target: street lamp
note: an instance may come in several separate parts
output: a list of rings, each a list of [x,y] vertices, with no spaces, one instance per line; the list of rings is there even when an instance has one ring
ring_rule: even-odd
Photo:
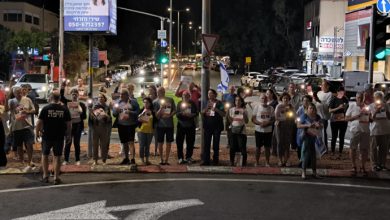
[[[199,28],[195,28],[192,26],[192,22],[189,22],[190,25],[189,28],[191,31],[193,28],[194,32],[194,54],[196,55],[197,39],[197,30],[201,30],[203,28],[200,26],[197,27]]]
[[[169,8],[168,9],[169,12],[177,12],[177,19],[178,17],[177,24],[178,24],[177,27],[177,51],[179,54],[181,50],[180,45],[180,12],[189,12],[190,10],[190,8],[186,7],[188,8],[177,10],[176,10]]]

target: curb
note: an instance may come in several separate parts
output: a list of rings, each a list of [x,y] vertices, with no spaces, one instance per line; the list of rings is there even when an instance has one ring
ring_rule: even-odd
[[[242,174],[253,175],[271,175],[294,176],[301,176],[301,168],[290,168],[268,167],[241,167],[219,166],[191,166],[175,165],[163,166],[157,165],[143,166],[129,165],[131,166],[111,165],[99,165],[95,166],[83,165],[79,166],[73,165],[61,166],[61,172],[66,173],[190,173],[213,174],[233,174],[238,175]],[[381,172],[369,172],[367,177],[364,177],[360,174],[354,177],[350,171],[346,170],[324,169],[318,169],[317,171],[320,176],[326,177],[362,178],[386,180],[390,180],[390,172],[383,171]],[[35,167],[34,169],[28,170],[17,168],[9,168],[0,170],[0,175],[37,174],[41,171],[40,167]],[[306,174],[311,175],[312,171],[308,169]]]

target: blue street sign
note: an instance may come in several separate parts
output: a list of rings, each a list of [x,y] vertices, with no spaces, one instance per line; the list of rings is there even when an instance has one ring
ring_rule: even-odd
[[[384,14],[386,14],[390,12],[390,0],[377,0],[377,7],[378,11]]]
[[[92,50],[92,57],[91,55],[92,60],[91,64],[93,68],[99,68],[99,52],[98,48],[94,47]]]
[[[163,40],[161,42],[161,47],[165,48],[166,46],[167,48],[168,43],[167,45],[167,41]]]

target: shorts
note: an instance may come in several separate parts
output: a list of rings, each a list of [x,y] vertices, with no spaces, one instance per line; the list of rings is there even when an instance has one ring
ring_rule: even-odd
[[[34,133],[32,129],[26,128],[25,129],[13,131],[13,146],[18,147],[23,147],[23,143],[27,145],[28,144],[34,144]]]
[[[365,132],[355,132],[357,133],[352,133],[350,143],[350,147],[352,150],[356,150],[359,146],[359,150],[368,150],[370,145],[370,134],[369,132],[363,133]]]
[[[53,148],[53,152],[54,156],[59,157],[62,155],[64,144],[64,139],[60,139],[62,140],[42,140],[42,154],[46,156],[48,156],[49,155],[52,148]]]
[[[158,143],[164,143],[164,137],[166,138],[166,142],[169,143],[170,143],[174,141],[174,128],[163,128],[159,127],[158,129],[157,127],[157,139]]]
[[[125,143],[134,142],[135,138],[135,135],[136,125],[122,125],[118,124],[118,130],[119,138],[121,143]]]
[[[255,131],[256,148],[261,148],[263,145],[266,148],[271,148],[272,138],[272,132],[267,132],[267,133]]]

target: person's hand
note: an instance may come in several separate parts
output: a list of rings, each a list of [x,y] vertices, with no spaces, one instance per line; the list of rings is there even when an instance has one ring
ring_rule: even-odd
[[[344,103],[342,104],[340,104],[338,108],[341,109],[343,109],[345,105]]]

